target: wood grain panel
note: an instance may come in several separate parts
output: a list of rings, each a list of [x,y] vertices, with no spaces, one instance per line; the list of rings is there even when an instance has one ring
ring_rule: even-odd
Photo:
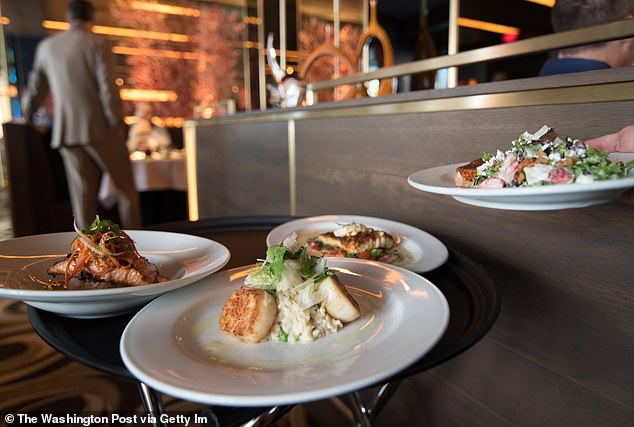
[[[597,399],[594,392],[579,386],[575,380],[558,374],[547,367],[536,366],[529,360],[519,356],[515,350],[493,340],[486,339],[461,356],[433,370],[408,379],[403,382],[378,419],[377,427],[400,425],[451,426],[523,426],[530,427],[553,426],[626,426],[631,416],[631,408],[617,404],[607,399]],[[526,371],[531,373],[530,382],[525,379]]]
[[[286,123],[278,122],[255,125],[232,125],[197,128],[197,177],[201,218],[238,215],[268,215],[289,214],[289,173],[287,136]]]
[[[590,208],[548,212],[519,212],[483,209],[462,204],[447,197],[423,193],[408,186],[406,177],[416,170],[474,158],[483,151],[506,147],[523,129],[536,130],[546,122],[565,134],[584,138],[612,132],[629,123],[634,102],[604,104],[498,110],[383,117],[379,125],[375,119],[306,120],[296,123],[298,214],[309,215],[336,213],[373,215],[402,221],[428,230],[454,248],[463,251],[484,265],[500,288],[504,305],[496,326],[482,344],[492,353],[483,358],[471,351],[466,354],[465,373],[448,375],[441,368],[438,374],[446,381],[455,383],[446,391],[448,401],[463,394],[494,413],[494,420],[513,420],[526,416],[526,425],[539,425],[539,421],[562,422],[574,407],[576,425],[619,425],[634,408],[634,371],[628,368],[634,350],[632,268],[629,260],[634,250],[633,207],[619,202]],[[505,396],[496,396],[488,391],[501,378],[513,378]],[[534,403],[543,413],[521,413],[517,400]],[[464,425],[454,414],[437,425]],[[491,425],[492,421],[483,413],[482,425]],[[494,372],[494,380],[482,372]]]

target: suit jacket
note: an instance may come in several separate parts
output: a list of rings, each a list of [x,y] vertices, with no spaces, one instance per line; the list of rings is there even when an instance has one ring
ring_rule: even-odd
[[[114,82],[114,56],[106,40],[80,28],[71,27],[71,29],[45,39],[37,47],[35,56],[34,67],[29,79],[28,92],[23,104],[23,110],[26,121],[30,122],[36,109],[42,103],[50,88],[54,103],[54,118],[51,145],[54,149],[62,146],[107,144],[117,139],[123,123],[121,101]]]

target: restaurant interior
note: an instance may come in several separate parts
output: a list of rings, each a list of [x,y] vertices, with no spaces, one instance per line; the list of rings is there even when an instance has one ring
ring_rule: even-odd
[[[196,259],[183,257],[184,281],[143,298],[121,310],[98,315],[70,313],[58,289],[53,300],[15,282],[35,280],[25,267],[11,267],[31,242],[42,242],[49,252],[60,236],[74,235],[73,216],[62,156],[50,146],[56,101],[48,96],[28,125],[21,109],[39,42],[68,29],[65,0],[0,0],[0,322],[0,425],[18,424],[18,414],[97,416],[123,416],[167,414],[199,417],[200,425],[349,426],[629,426],[634,418],[634,295],[632,285],[634,238],[632,199],[633,173],[604,182],[537,187],[485,189],[480,198],[454,184],[455,169],[487,153],[501,153],[526,132],[537,135],[544,125],[564,136],[583,141],[619,132],[634,124],[634,64],[566,74],[539,75],[543,64],[564,49],[634,39],[633,16],[556,33],[550,19],[555,0],[91,0],[97,12],[93,32],[109,41],[115,61],[115,83],[121,98],[134,181],[140,197],[144,229],[133,235],[142,253],[156,250],[142,245],[143,235],[167,251],[182,252],[181,244],[223,253],[204,274],[196,276]],[[192,318],[223,277],[237,288],[248,272],[242,267],[266,260],[275,234],[326,223],[334,227],[365,220],[371,226],[394,230],[401,245],[417,244],[411,255],[422,263],[414,268],[328,257],[361,302],[362,326],[344,325],[345,344],[327,337],[297,346],[279,364],[253,348],[281,343],[231,345],[221,351],[212,342],[202,351],[181,343],[183,324],[201,330]],[[115,184],[104,174],[99,191],[99,216],[119,222]],[[374,272],[364,292],[363,276],[353,271],[356,265]],[[184,418],[161,419],[149,425],[186,425]],[[617,153],[609,158],[626,164],[634,153]],[[146,319],[158,325],[136,334]],[[446,317],[426,315],[439,307]],[[310,345],[318,345],[320,357],[311,354]],[[212,301],[218,312],[225,301]]]

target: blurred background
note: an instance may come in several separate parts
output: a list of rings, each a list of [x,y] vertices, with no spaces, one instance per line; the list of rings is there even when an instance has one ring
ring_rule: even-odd
[[[278,63],[289,76],[297,76],[307,58],[325,42],[329,42],[351,57],[369,24],[372,6],[369,0],[159,0],[93,0],[97,13],[95,32],[110,38],[117,61],[117,84],[120,88],[128,123],[134,122],[135,103],[146,102],[153,108],[152,122],[158,126],[180,127],[187,118],[206,118],[221,114],[270,108],[265,85],[275,82],[265,59],[266,35],[273,33]],[[376,19],[389,38],[393,52],[394,65],[449,53],[450,5],[458,10],[457,29],[457,50],[462,51],[505,43],[551,33],[550,12],[554,0],[381,0],[376,3]],[[21,116],[19,101],[27,82],[37,44],[46,36],[66,28],[65,12],[67,0],[1,0],[0,7],[3,36],[0,48],[1,118],[3,122]],[[462,85],[535,76],[547,55],[541,53],[511,60],[493,62],[488,61],[458,69],[458,84]],[[440,70],[429,76],[404,76],[394,81],[392,93],[447,87],[446,70]],[[313,64],[303,77],[307,81],[327,80],[352,72],[334,57],[322,57]],[[384,47],[376,37],[368,37],[357,69],[369,71],[385,66]],[[50,118],[54,106],[50,102],[37,118],[44,126]],[[366,82],[366,96],[377,96],[379,82]],[[333,89],[319,94],[319,102],[333,100],[337,95]]]

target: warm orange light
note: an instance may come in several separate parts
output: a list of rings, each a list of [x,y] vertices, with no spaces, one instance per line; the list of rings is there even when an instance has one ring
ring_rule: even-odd
[[[165,117],[165,118],[154,116],[149,120],[156,125],[162,127],[182,127],[184,124],[184,117]],[[137,119],[136,116],[125,116],[124,120],[126,124],[131,125],[136,122]]]
[[[507,26],[499,24],[483,21],[460,17],[457,20],[457,24],[462,27],[464,27],[486,31],[503,34],[520,34],[520,29],[516,27]]]
[[[160,102],[172,102],[177,100],[178,96],[174,91],[164,90],[155,90],[133,89],[120,89],[120,96],[122,100],[131,101]]]
[[[286,71],[287,74],[292,75],[294,72],[295,71],[293,67],[291,66],[287,66]]]
[[[201,118],[208,119],[214,116],[214,111],[213,107],[206,107],[202,109],[199,114]]]
[[[111,35],[126,37],[143,38],[159,40],[164,40],[176,42],[190,42],[190,37],[184,34],[159,32],[153,31],[137,30],[126,28],[103,26],[94,25],[93,32],[98,34]]]
[[[552,8],[554,5],[556,1],[557,0],[525,0],[531,2],[544,6]]]
[[[165,14],[179,15],[184,16],[199,17],[201,13],[199,9],[177,6],[157,3],[153,3],[140,1],[134,1],[130,4],[134,9],[160,13]]]
[[[70,24],[66,22],[56,21],[44,20],[41,24],[43,28],[51,30],[66,30],[70,28]]]
[[[253,41],[247,41],[249,40],[245,41],[244,41],[242,45],[245,48],[251,48],[258,49],[262,47],[263,49],[263,45],[262,45],[257,42]]]
[[[172,127],[183,127],[184,123],[184,118],[182,117],[168,117],[163,119],[163,126]]]
[[[7,17],[2,16],[1,18],[0,16],[0,24],[3,25],[7,25],[11,22],[9,18]]]
[[[10,85],[4,88],[0,88],[0,96],[4,96],[15,97],[18,95],[18,90],[16,86],[14,85]]]
[[[124,79],[122,78],[116,78],[115,80],[115,84],[118,86],[123,86],[124,83]]]
[[[179,59],[198,60],[200,59],[200,54],[193,52],[189,52],[169,50],[158,49],[138,48],[122,46],[116,46],[111,49],[115,54],[148,56],[157,57],[162,57]]]
[[[147,39],[173,41],[174,42],[190,42],[190,37],[184,34],[158,32],[154,31],[136,30],[128,28],[115,27],[95,25],[93,28],[93,32],[97,34],[118,36],[123,37],[143,38]],[[53,30],[66,30],[71,26],[68,22],[45,20],[41,22],[43,28]]]
[[[262,22],[263,21],[259,18],[255,16],[244,16],[243,18],[243,22],[247,24],[258,25],[260,25]]]

